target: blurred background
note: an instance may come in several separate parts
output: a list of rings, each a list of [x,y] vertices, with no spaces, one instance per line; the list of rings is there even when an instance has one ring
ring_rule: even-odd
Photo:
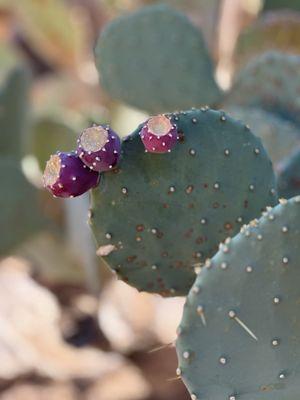
[[[142,111],[133,109],[112,99],[101,89],[92,51],[98,35],[108,22],[121,15],[158,1],[152,0],[0,0],[0,175],[1,179],[0,210],[0,400],[55,400],[182,400],[190,398],[184,386],[176,377],[177,362],[173,342],[176,336],[176,328],[180,320],[184,298],[164,299],[156,295],[140,294],[134,289],[117,280],[95,253],[96,248],[87,223],[89,195],[69,200],[54,199],[42,188],[41,175],[49,155],[59,149],[63,151],[74,148],[77,136],[81,129],[95,123],[108,123],[122,135],[127,134],[148,116]],[[168,4],[184,12],[204,34],[208,48],[215,62],[215,76],[222,90],[228,89],[237,70],[252,55],[273,47],[274,31],[268,38],[263,29],[243,41],[244,33],[272,12],[282,16],[293,15],[296,28],[300,31],[300,0],[286,1],[234,0],[166,0]],[[300,36],[285,35],[285,26],[280,25],[278,37],[283,38],[282,50],[292,48],[293,52],[300,53]]]

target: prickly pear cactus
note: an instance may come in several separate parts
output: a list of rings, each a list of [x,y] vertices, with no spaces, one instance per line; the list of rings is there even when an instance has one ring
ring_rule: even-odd
[[[170,153],[161,154],[145,153],[139,133],[141,126],[123,142],[119,169],[102,174],[100,184],[92,193],[92,207],[90,213],[90,223],[98,245],[98,255],[103,256],[111,268],[118,273],[119,277],[140,290],[159,293],[166,296],[186,294],[195,278],[195,269],[216,252],[218,244],[227,237],[235,234],[242,224],[255,217],[264,207],[274,204],[276,197],[274,189],[274,177],[271,164],[259,139],[255,137],[247,127],[223,113],[204,108],[199,110],[170,114],[171,121],[176,124],[179,132],[179,141]]]
[[[232,105],[237,105],[262,108],[279,115],[300,125],[300,56],[294,55],[289,55],[277,52],[269,52],[263,54],[252,61],[239,73],[225,101],[225,106]]]
[[[44,220],[40,212],[40,208],[38,190],[29,183],[24,176],[16,160],[8,157],[0,157],[0,177],[1,185],[0,208],[0,225],[5,230],[5,234],[1,235],[0,246],[0,256],[10,251],[16,246],[43,227]]]
[[[1,235],[0,244],[0,257],[7,254],[15,247],[25,240],[44,226],[45,220],[40,210],[38,196],[38,190],[29,183],[22,172],[20,163],[23,151],[22,146],[25,140],[29,124],[28,99],[30,81],[28,71],[20,67],[14,69],[7,75],[5,83],[0,92],[0,177],[1,185],[0,208],[0,225],[6,231]]]
[[[53,117],[41,116],[35,120],[27,140],[27,152],[35,156],[37,160],[41,170],[43,170],[50,154],[52,154],[56,152],[58,148],[62,151],[69,151],[76,146],[76,134],[74,129],[65,122]]]
[[[8,76],[0,92],[0,106],[1,110],[0,117],[0,155],[13,156],[19,159],[22,154],[22,145],[28,130],[28,116],[29,112],[28,108],[30,75],[26,69],[20,67],[12,70]]]
[[[213,66],[201,33],[189,21],[184,15],[164,5],[157,5],[144,8],[137,12],[113,21],[101,34],[96,47],[96,63],[99,73],[102,86],[115,98],[138,108],[154,113],[182,109],[214,103],[221,95],[213,76]]]
[[[182,320],[178,330],[177,351],[179,359],[179,367],[177,371],[189,389],[192,399],[215,400],[263,400],[298,400],[300,391],[299,375],[300,343],[299,299],[300,293],[299,245],[300,237],[300,198],[296,197],[268,210],[259,221],[255,221],[244,227],[239,234],[222,246],[218,252],[199,275],[192,288],[187,299]]]
[[[287,157],[283,160],[281,162],[278,166],[278,177],[277,181],[278,191],[280,195],[286,198],[290,198],[299,194],[300,194],[300,146],[293,152],[291,156]]]
[[[288,157],[295,147],[300,146],[300,128],[292,123],[281,118],[273,114],[257,108],[247,108],[233,106],[225,108],[227,112],[236,119],[240,120],[247,124],[254,133],[261,139],[264,146],[273,163],[276,166],[283,158]]]
[[[296,54],[300,54],[300,13],[289,11],[281,11],[268,12],[264,14],[252,25],[245,30],[240,36],[236,45],[235,60],[239,67],[245,64],[258,55],[270,50],[280,51],[285,53]]]

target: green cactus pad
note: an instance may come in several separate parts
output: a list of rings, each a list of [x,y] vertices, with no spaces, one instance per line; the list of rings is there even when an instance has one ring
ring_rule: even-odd
[[[225,105],[237,105],[261,108],[279,115],[300,125],[300,56],[294,55],[289,55],[277,52],[269,52],[261,55],[247,65],[238,75],[225,101]]]
[[[269,50],[277,50],[285,53],[296,54],[300,54],[300,13],[289,11],[281,11],[283,10],[265,13],[255,23],[242,32],[237,42],[235,54],[235,60],[239,67],[246,64],[251,59]]]
[[[29,136],[27,147],[27,151],[35,156],[38,161],[40,169],[44,170],[47,161],[52,153],[53,155],[59,148],[59,151],[71,151],[71,149],[76,147],[76,134],[72,127],[57,118],[47,117],[40,117],[35,122]]]
[[[290,198],[300,194],[300,147],[298,147],[292,154],[291,156],[284,159],[278,166],[278,177],[277,181],[278,191],[280,195],[286,198]]]
[[[184,15],[165,5],[157,5],[143,8],[139,11],[130,15],[122,17],[112,22],[102,33],[98,41],[95,52],[97,66],[103,88],[113,97],[138,108],[154,113],[176,110],[207,104],[212,104],[221,96],[213,76],[213,66],[201,33],[189,21]]]
[[[236,119],[240,120],[247,124],[254,133],[261,139],[264,146],[274,165],[276,165],[284,158],[289,156],[293,152],[294,148],[300,145],[300,128],[292,123],[281,118],[273,114],[260,109],[252,108],[247,108],[231,106],[226,108],[226,112]]]
[[[24,176],[20,168],[18,161],[14,159],[6,157],[0,157],[0,177],[1,185],[0,208],[0,226],[4,229],[0,242],[0,256],[4,255],[10,252],[16,246],[38,231],[43,226],[44,220],[40,212],[38,194],[38,190],[29,183]]]
[[[28,116],[29,112],[28,107],[29,86],[30,78],[28,71],[22,68],[15,68],[8,76],[5,85],[0,92],[0,107],[1,111],[0,116],[0,156],[12,156],[20,158],[22,154],[22,147],[25,136],[28,129]]]
[[[195,278],[195,268],[216,252],[218,244],[228,236],[234,235],[239,230],[242,223],[247,222],[259,214],[262,209],[277,200],[274,189],[274,177],[271,164],[259,139],[255,137],[247,127],[231,118],[224,113],[203,108],[169,115],[177,127],[181,138],[171,153],[161,154],[145,153],[139,134],[139,128],[122,143],[122,157],[119,170],[103,174],[99,187],[92,191],[92,205],[90,222],[99,247],[98,254],[110,253],[104,258],[122,279],[140,290],[159,293],[168,296],[186,294]]]
[[[247,226],[243,227],[242,231],[220,249],[198,276],[187,298],[183,316],[178,332],[177,347],[179,362],[178,372],[189,389],[193,400],[298,400],[300,392],[300,317],[299,301],[300,293],[299,244],[300,240],[300,196],[287,201],[283,199],[280,205],[268,210],[259,221],[254,221]]]

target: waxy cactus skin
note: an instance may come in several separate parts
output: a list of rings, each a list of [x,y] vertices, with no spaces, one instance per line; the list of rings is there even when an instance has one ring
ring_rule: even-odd
[[[101,33],[95,47],[95,59],[102,87],[115,99],[152,114],[184,109],[205,104],[213,105],[223,96],[214,78],[214,66],[201,31],[191,23],[185,15],[164,4],[156,4],[148,7],[143,7],[136,12],[128,15],[124,15],[107,24]]]
[[[164,115],[159,115],[150,118],[143,126],[140,132],[141,139],[145,147],[146,152],[157,153],[165,153],[170,152],[175,145],[178,139],[178,134],[177,129],[175,125],[171,123],[170,119]]]
[[[91,169],[98,172],[108,171],[116,166],[119,160],[120,156],[121,144],[120,139],[116,133],[110,128],[99,125],[100,126],[93,126],[84,130],[79,137],[78,142],[77,152],[81,160],[85,164]]]
[[[157,154],[146,152],[142,140],[140,126],[122,142],[122,158],[118,168],[113,172],[103,173],[100,185],[92,191],[89,221],[98,246],[97,254],[105,259],[108,264],[124,281],[142,291],[158,293],[164,296],[186,295],[196,277],[195,270],[217,251],[218,244],[238,232],[241,225],[256,217],[267,205],[272,205],[277,201],[274,175],[270,161],[258,138],[254,136],[247,126],[231,118],[223,112],[201,108],[156,117],[175,126],[180,136],[171,153]]]
[[[193,400],[298,400],[300,392],[299,369],[300,350],[299,285],[300,280],[299,257],[300,223],[300,196],[287,200],[282,199],[275,208],[268,207],[261,217],[242,227],[239,234],[220,245],[219,250],[211,260],[207,260],[206,265],[198,276],[188,295],[181,323],[177,330],[178,337],[176,345],[179,363],[176,375],[181,376],[189,391]]]
[[[74,152],[70,153],[59,152],[56,154],[51,156],[48,162],[47,162],[43,177],[44,185],[54,196],[66,198],[79,196],[95,186],[99,183],[100,176],[98,172],[93,171],[86,166]]]

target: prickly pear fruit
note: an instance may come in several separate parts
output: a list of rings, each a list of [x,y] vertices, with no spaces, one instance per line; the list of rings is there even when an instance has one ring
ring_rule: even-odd
[[[99,183],[100,176],[98,172],[92,170],[85,165],[75,153],[58,152],[57,154],[51,156],[46,166],[43,176],[44,185],[55,197],[75,197],[84,193],[95,186]]]
[[[276,202],[275,180],[271,163],[259,139],[252,134],[248,127],[223,113],[203,108],[168,115],[172,124],[176,124],[179,137],[178,142],[171,153],[159,154],[145,153],[140,135],[141,125],[122,142],[122,159],[117,169],[102,175],[99,187],[92,191],[92,204],[90,214],[90,222],[98,247],[97,254],[104,258],[121,279],[142,291],[155,292],[166,296],[185,295],[196,278],[195,270],[217,251],[219,243],[228,236],[237,233],[241,225],[257,216],[263,208]]]
[[[145,147],[146,151],[153,153],[163,153],[170,152],[176,143],[178,138],[178,134],[176,126],[172,124],[170,120],[167,116],[163,115],[159,115],[150,118],[144,125],[140,132],[141,139]]]
[[[300,276],[299,260],[300,254],[300,196],[289,200],[281,200],[279,205],[274,208],[268,208],[261,218],[243,227],[238,235],[225,243],[198,276],[187,297],[182,320],[178,329],[177,350],[179,361],[179,367],[177,371],[190,391],[192,399],[215,400],[298,400],[300,391],[300,372],[299,368],[300,350],[300,320],[299,316]]]
[[[77,152],[81,160],[91,169],[100,172],[107,171],[115,167],[119,161],[121,146],[120,137],[111,129],[100,125],[98,126],[93,126],[86,129],[82,132],[78,140]]]

